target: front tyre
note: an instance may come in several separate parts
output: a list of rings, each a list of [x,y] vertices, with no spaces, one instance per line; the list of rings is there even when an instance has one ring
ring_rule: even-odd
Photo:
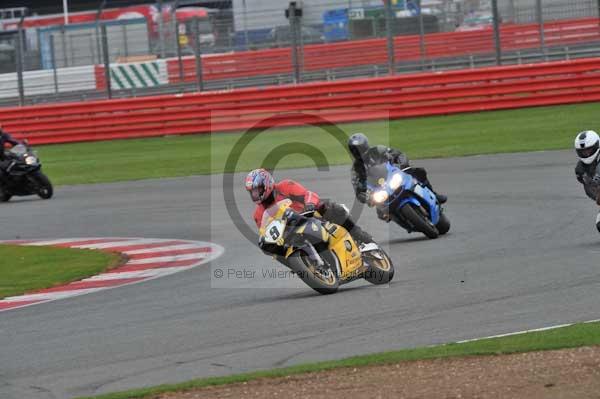
[[[450,229],[451,225],[449,220],[443,212],[440,216],[440,218],[436,227],[440,235],[445,235]]]
[[[363,256],[370,266],[364,276],[365,280],[372,284],[377,285],[387,284],[393,279],[395,271],[392,261],[382,248],[376,251],[371,251],[363,254]]]
[[[33,177],[35,182],[35,186],[36,193],[40,198],[45,199],[50,199],[53,195],[53,187],[49,179],[46,175],[41,172],[37,172]]]
[[[303,281],[303,282],[316,291],[321,294],[326,295],[335,293],[339,287],[339,278],[336,273],[335,269],[326,267],[320,268],[310,259],[309,255],[302,251],[298,251],[290,256],[288,259],[288,264],[291,270],[295,272]]]
[[[440,235],[437,229],[430,221],[420,210],[415,209],[413,204],[409,203],[402,207],[400,211],[406,219],[416,230],[421,232],[431,239],[435,239]]]

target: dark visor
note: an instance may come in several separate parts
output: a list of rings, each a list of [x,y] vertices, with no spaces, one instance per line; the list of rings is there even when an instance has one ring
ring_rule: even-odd
[[[250,191],[251,199],[255,202],[262,200],[262,196],[264,192],[264,188],[254,188]]]
[[[594,155],[594,154],[599,148],[600,144],[598,143],[597,143],[593,146],[588,148],[582,149],[578,149],[576,150],[577,154],[580,158],[588,158]]]

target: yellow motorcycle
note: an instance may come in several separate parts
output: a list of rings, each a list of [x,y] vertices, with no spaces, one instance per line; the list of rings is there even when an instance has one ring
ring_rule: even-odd
[[[293,201],[286,199],[275,204],[265,211],[262,226],[259,231],[261,249],[266,253],[274,256],[288,267],[310,287],[322,294],[331,294],[336,292],[340,285],[362,278],[373,284],[379,285],[389,283],[394,276],[394,267],[388,255],[375,243],[362,244],[358,246],[347,230],[341,226],[321,220],[318,214],[299,214],[289,207]]]

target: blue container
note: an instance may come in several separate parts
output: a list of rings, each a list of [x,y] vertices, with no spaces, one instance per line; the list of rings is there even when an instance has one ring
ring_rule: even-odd
[[[327,10],[323,15],[324,31],[325,42],[329,42],[340,41],[349,39],[349,23],[348,10],[346,9]]]

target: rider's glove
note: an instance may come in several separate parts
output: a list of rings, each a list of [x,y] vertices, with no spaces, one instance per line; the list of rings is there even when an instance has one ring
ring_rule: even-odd
[[[369,199],[369,196],[367,192],[361,192],[357,194],[357,199],[362,203],[367,203]]]

